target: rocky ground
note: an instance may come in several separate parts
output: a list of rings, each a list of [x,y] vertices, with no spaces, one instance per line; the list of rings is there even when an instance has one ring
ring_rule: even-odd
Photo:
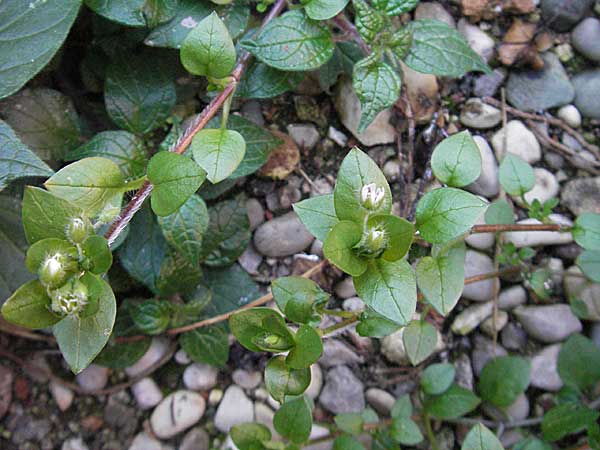
[[[489,1],[462,0],[458,3],[421,2],[415,13],[417,18],[436,18],[458,28],[477,52],[496,68],[490,75],[474,74],[459,80],[447,80],[406,70],[405,86],[420,131],[437,110],[447,130],[470,129],[481,149],[483,175],[467,189],[491,200],[499,194],[497,161],[506,148],[535,166],[536,186],[526,197],[543,201],[557,196],[561,201],[554,221],[567,223],[584,211],[600,212],[600,182],[597,150],[585,143],[600,143],[600,4],[589,0],[521,0]],[[166,365],[129,388],[103,396],[83,396],[37,372],[7,361],[0,362],[0,449],[63,449],[197,450],[227,448],[227,433],[233,424],[255,420],[270,424],[277,404],[267,395],[261,375],[267,357],[248,354],[234,342],[228,369],[222,370],[191,362],[182,350],[177,351]],[[308,79],[295,92],[270,101],[251,101],[240,106],[240,113],[254,122],[288,134],[292,138],[284,145],[291,167],[279,161],[274,168],[288,174],[282,182],[253,176],[242,185],[249,198],[247,205],[254,238],[238,263],[265,287],[275,277],[302,272],[322,257],[322,243],[314,240],[291,210],[291,204],[303,198],[331,192],[339,164],[348,149],[359,144],[381,165],[397,196],[414,194],[416,184],[401,187],[398,176],[408,163],[398,158],[397,133],[408,125],[394,110],[382,112],[364,134],[356,134],[359,116],[358,103],[348,80],[342,80],[331,94],[320,92],[315,81]],[[502,279],[496,328],[499,332],[499,344],[493,345],[492,299],[495,281],[490,279],[466,286],[456,311],[439,328],[437,360],[454,362],[459,383],[471,390],[484,365],[494,355],[519,354],[532,359],[531,387],[507,411],[514,421],[540,415],[547,405],[548,395],[562,388],[555,366],[560,345],[572,332],[584,332],[600,346],[600,287],[567,275],[579,270],[573,265],[579,249],[569,238],[553,232],[507,233],[506,240],[518,246],[545,246],[536,262],[554,271],[552,300],[541,304],[523,282]],[[410,368],[399,332],[380,341],[361,337],[352,329],[347,329],[325,340],[325,355],[313,369],[313,381],[307,394],[316,401],[315,420],[329,422],[333,414],[358,410],[368,405],[386,416],[397,396],[413,391],[418,370]],[[93,365],[75,378],[76,385],[89,392],[133,378],[173,350],[164,338],[155,338],[145,357],[124,371],[113,371]],[[467,238],[466,277],[493,271],[494,235],[478,235]],[[58,355],[43,344],[0,334],[0,346],[24,351],[30,349],[36,363],[66,376]],[[334,304],[348,311],[363,308],[350,280],[329,269],[320,281],[334,294]],[[446,426],[437,431],[441,449],[457,449],[466,429]],[[577,131],[577,137],[525,113],[548,110]],[[566,299],[575,294],[587,304],[588,314],[584,321],[574,315]],[[523,432],[511,429],[501,436],[507,449],[520,439]],[[502,127],[501,89],[505,89],[509,122]],[[326,429],[315,425],[314,438],[327,433]],[[173,409],[182,412],[175,423],[170,419]],[[485,410],[486,417],[497,418],[497,411]],[[330,449],[328,442],[311,448]],[[299,154],[300,166],[293,168]]]

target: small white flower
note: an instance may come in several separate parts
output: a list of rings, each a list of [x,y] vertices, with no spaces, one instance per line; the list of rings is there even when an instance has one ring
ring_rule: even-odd
[[[378,208],[381,204],[385,196],[385,191],[383,187],[379,187],[374,183],[370,183],[362,187],[361,194],[361,200],[364,206],[369,209],[374,209]]]
[[[46,259],[43,265],[47,272],[50,277],[55,277],[59,275],[63,270],[63,265],[60,260],[62,255],[56,254]]]

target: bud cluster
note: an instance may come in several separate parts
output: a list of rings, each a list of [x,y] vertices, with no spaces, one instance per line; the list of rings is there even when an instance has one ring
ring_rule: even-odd
[[[361,190],[361,201],[363,206],[368,209],[373,210],[378,209],[381,205],[384,199],[385,195],[385,191],[383,187],[379,187],[374,183],[369,183],[371,184],[364,185]]]
[[[51,310],[60,315],[74,315],[79,314],[88,303],[88,288],[78,279],[74,277],[69,280],[69,281],[59,288],[54,290],[50,291],[51,303]]]

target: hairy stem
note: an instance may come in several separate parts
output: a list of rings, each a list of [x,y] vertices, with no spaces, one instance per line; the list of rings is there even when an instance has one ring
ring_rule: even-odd
[[[475,225],[470,229],[470,234],[481,233],[489,233],[506,232],[517,231],[515,232],[524,231],[548,231],[565,232],[570,231],[570,227],[557,224],[507,224],[487,225]]]

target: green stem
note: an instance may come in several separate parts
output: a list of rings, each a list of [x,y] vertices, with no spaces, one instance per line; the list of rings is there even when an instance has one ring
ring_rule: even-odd
[[[354,317],[343,320],[340,322],[329,327],[322,329],[321,334],[322,332],[322,336],[325,336],[346,326],[356,322],[359,320],[357,316],[354,316]]]
[[[345,318],[353,318],[357,316],[357,313],[350,311],[343,311],[333,310],[322,308],[318,308],[319,313],[333,316]]]
[[[430,418],[428,414],[424,413],[423,418],[425,426],[425,428],[428,440],[430,442],[432,450],[439,450],[439,447],[432,429],[431,422]]]
[[[235,89],[231,94],[225,101],[222,108],[221,125],[221,130],[226,130],[227,123],[233,98],[235,91]]]

